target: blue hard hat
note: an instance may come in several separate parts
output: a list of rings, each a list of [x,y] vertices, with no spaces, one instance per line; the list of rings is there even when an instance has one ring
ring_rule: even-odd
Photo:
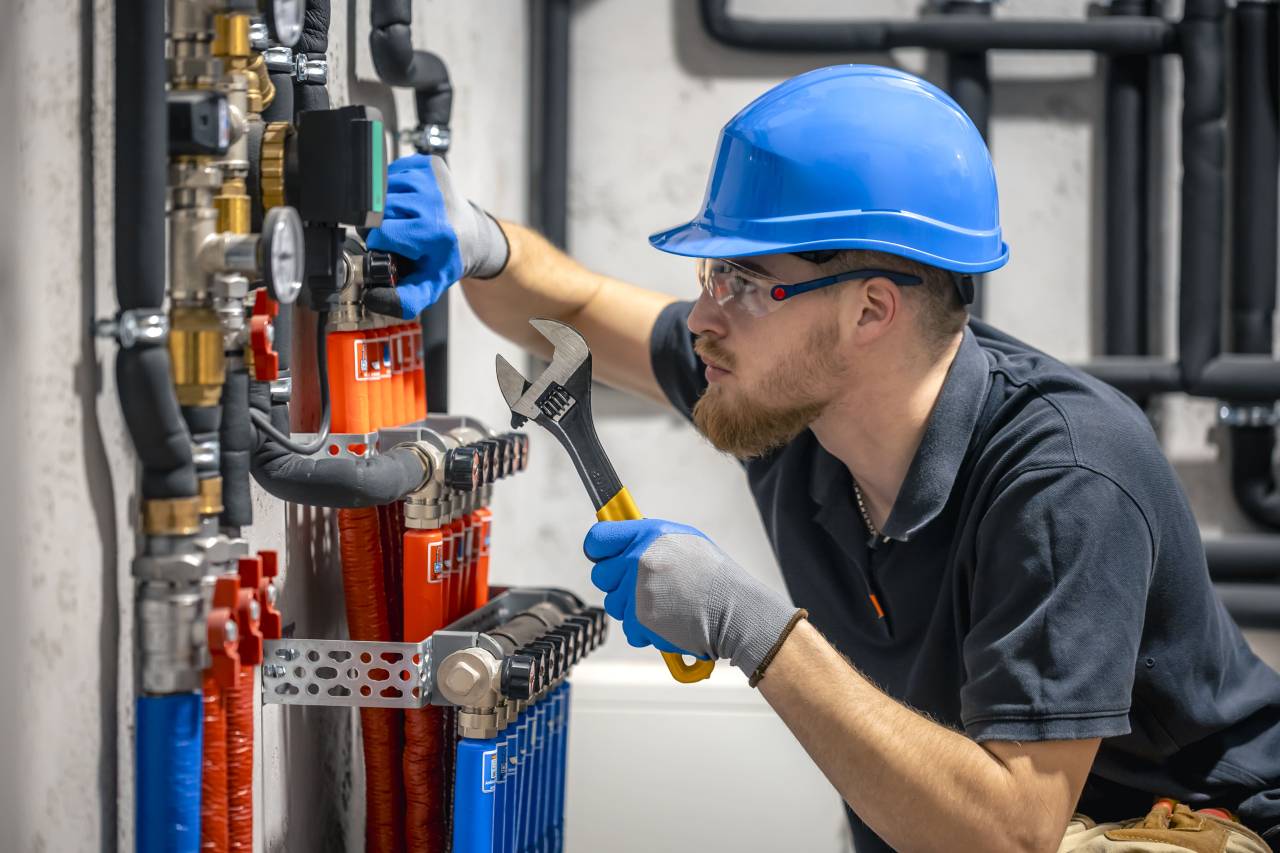
[[[926,81],[895,69],[869,65],[843,65],[817,69],[781,83],[752,102],[729,122],[722,131],[701,213],[689,223],[651,235],[650,244],[663,251],[683,256],[724,258],[829,249],[863,249],[887,252],[960,273],[979,273],[999,268],[1008,261],[1008,246],[1002,241],[995,176],[988,150],[976,126],[950,96]]]

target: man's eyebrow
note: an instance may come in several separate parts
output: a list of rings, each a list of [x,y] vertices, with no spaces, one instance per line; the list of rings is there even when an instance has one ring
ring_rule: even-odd
[[[768,277],[773,277],[773,274],[760,265],[746,258],[732,260],[734,264]]]

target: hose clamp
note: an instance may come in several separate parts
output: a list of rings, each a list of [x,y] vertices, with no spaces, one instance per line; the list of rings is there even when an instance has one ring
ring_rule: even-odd
[[[167,342],[169,334],[169,317],[164,312],[152,309],[131,309],[120,312],[115,318],[98,319],[94,325],[95,337],[115,339],[121,348],[128,349],[141,345],[161,345]]]
[[[451,130],[447,125],[431,124],[404,130],[400,132],[400,141],[404,144],[413,146],[419,153],[443,155],[449,151],[451,144]]]
[[[264,22],[251,22],[249,26],[249,35],[250,45],[252,49],[259,52],[263,52],[268,48],[270,41],[268,28]]]
[[[327,59],[322,57],[311,59],[304,53],[297,53],[294,57],[294,77],[298,83],[323,85],[328,83],[328,68]]]
[[[282,73],[295,74],[294,54],[289,47],[273,46],[262,51],[262,55],[269,72],[278,74]]]
[[[291,402],[292,390],[292,383],[290,375],[283,375],[275,379],[270,381],[269,387],[270,391],[270,399],[273,404],[285,404]]]
[[[193,461],[197,469],[214,470],[219,467],[220,451],[220,442],[217,436],[210,438],[192,441]]]
[[[1280,426],[1280,404],[1273,403],[1269,405],[1252,403],[1248,404],[1234,404],[1221,401],[1218,406],[1217,417],[1219,423],[1226,426],[1235,427],[1273,427]]]

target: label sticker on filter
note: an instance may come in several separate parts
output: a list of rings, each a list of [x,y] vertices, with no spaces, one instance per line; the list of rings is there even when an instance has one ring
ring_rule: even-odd
[[[495,789],[498,771],[497,766],[497,749],[492,749],[482,753],[481,789],[482,793],[492,793]]]
[[[428,583],[441,583],[443,579],[444,569],[444,563],[442,557],[442,543],[438,542],[432,542],[428,545],[427,552],[426,561],[430,569],[428,579]]]

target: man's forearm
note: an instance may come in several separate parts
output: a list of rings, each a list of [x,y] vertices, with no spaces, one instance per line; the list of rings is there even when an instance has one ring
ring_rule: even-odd
[[[650,336],[658,314],[673,298],[589,270],[549,243],[539,233],[514,223],[501,222],[510,250],[507,266],[495,279],[463,281],[466,298],[482,321],[499,334],[545,358],[550,358],[550,344],[527,324],[530,317],[544,317],[572,324],[585,338],[592,351],[595,378],[666,404],[650,365]]]
[[[499,224],[507,238],[510,252],[506,266],[496,278],[483,280],[467,279],[462,284],[467,300],[483,322],[499,334],[543,356],[550,356],[549,343],[528,325],[528,318],[537,316],[569,321],[597,295],[606,278],[585,268],[533,230],[517,224],[503,221]]]
[[[764,696],[854,811],[887,842],[898,850],[1055,850],[1069,815],[1037,802],[1036,792],[1025,790],[1012,770],[983,746],[920,715],[885,695],[850,666],[810,624],[802,622],[785,642],[758,685]]]

